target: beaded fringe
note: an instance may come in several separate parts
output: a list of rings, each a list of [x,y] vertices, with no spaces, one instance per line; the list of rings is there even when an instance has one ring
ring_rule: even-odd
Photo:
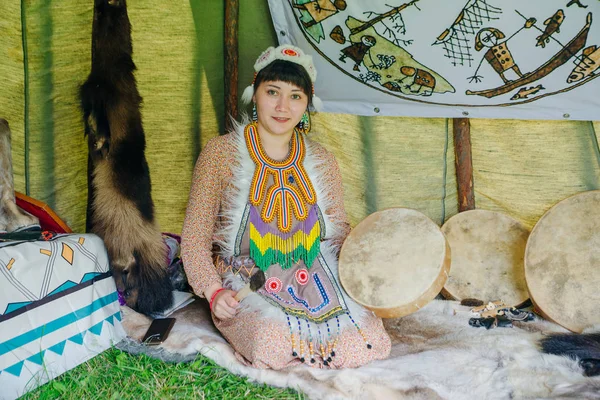
[[[313,364],[316,362],[316,355],[321,357],[325,366],[329,366],[336,355],[336,348],[340,331],[340,317],[337,315],[335,320],[337,324],[336,333],[332,334],[329,321],[324,322],[327,331],[325,336],[321,331],[323,324],[313,324],[308,321],[295,317],[296,324],[293,323],[290,315],[286,313],[288,326],[290,330],[290,334],[292,349],[292,356],[298,358],[301,362]],[[345,314],[352,322],[364,341],[367,348],[372,350],[372,346],[368,341],[365,334],[349,313]],[[314,329],[317,329],[317,335],[313,335]],[[305,326],[304,331],[302,327],[303,323]],[[297,325],[296,329],[293,328]]]
[[[272,265],[278,263],[282,269],[289,269],[302,259],[307,268],[310,268],[320,252],[320,245],[321,231],[319,223],[313,225],[311,232],[306,235],[304,221],[301,222],[302,226],[300,230],[290,235],[283,235],[270,232],[262,236],[251,220],[250,225],[250,256],[261,270],[265,271]]]

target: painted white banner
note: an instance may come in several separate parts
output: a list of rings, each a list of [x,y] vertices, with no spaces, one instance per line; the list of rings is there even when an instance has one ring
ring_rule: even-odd
[[[326,112],[373,115],[441,117],[600,120],[600,81],[595,79],[600,71],[600,4],[598,0],[310,0],[268,0],[274,24],[280,43],[294,44],[313,56],[318,72],[315,91],[324,102]]]

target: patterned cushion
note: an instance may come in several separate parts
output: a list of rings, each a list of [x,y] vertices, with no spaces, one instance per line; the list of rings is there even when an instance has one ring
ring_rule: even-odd
[[[99,237],[89,234],[60,235],[50,241],[16,242],[0,242],[0,385],[2,389],[0,399],[12,399],[18,397],[107,349],[126,336],[121,324],[121,316],[115,284],[108,267],[108,258],[102,241]]]

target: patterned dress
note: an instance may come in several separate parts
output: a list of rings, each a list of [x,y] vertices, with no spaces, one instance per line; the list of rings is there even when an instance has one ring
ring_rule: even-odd
[[[333,156],[322,147],[295,131],[288,157],[281,161],[271,160],[262,149],[256,128],[251,124],[238,127],[234,132],[212,139],[201,153],[196,166],[182,237],[182,254],[188,279],[196,294],[201,296],[209,286],[218,283],[233,290],[240,290],[255,273],[264,273],[266,282],[261,288],[241,301],[237,315],[228,320],[213,319],[217,327],[234,348],[241,362],[261,368],[281,369],[302,363],[315,367],[328,368],[357,367],[373,360],[386,358],[390,351],[390,341],[380,319],[351,300],[342,289],[337,274],[337,253],[350,229],[343,206],[343,193],[338,166]]]

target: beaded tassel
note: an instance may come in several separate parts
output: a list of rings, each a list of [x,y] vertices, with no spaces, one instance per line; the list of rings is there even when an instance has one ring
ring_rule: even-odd
[[[292,355],[293,357],[297,357],[298,353],[296,351],[295,341],[295,337],[293,333],[293,331],[290,320],[289,314],[286,313],[286,315],[288,326],[290,330],[291,339],[292,349]]]
[[[368,341],[364,333],[359,326],[354,320],[348,311],[347,314],[351,321],[354,325],[365,342],[368,349],[372,349],[372,346]]]
[[[359,329],[359,332],[363,338],[363,340],[364,340],[366,344],[368,349],[372,349],[372,346],[368,341],[363,331]]]
[[[293,357],[297,357],[298,355],[297,350],[296,352],[295,337],[292,333],[291,337],[292,349],[292,355]]]
[[[300,341],[300,357],[301,355],[300,361],[304,363],[305,361],[304,344],[304,342],[301,338]]]
[[[320,325],[318,325],[318,334],[319,340],[320,354],[323,360],[323,364],[328,367],[330,360],[331,362],[331,358],[328,358],[327,354],[324,349],[321,331],[320,329]],[[328,336],[329,334],[329,327],[327,323],[326,322],[328,330]]]
[[[307,327],[309,338],[310,357],[310,361],[311,363],[315,363],[313,348],[313,341],[312,334],[308,320],[306,320]]]
[[[301,327],[300,319],[297,317],[296,317],[298,325],[299,337],[299,342],[300,358],[301,362],[305,362],[304,345],[304,341],[302,340]]]
[[[252,115],[252,119],[253,121],[257,121],[258,119],[256,107],[256,103],[254,103],[253,106]]]
[[[324,347],[322,341],[320,344],[320,350],[322,359],[324,360],[323,363],[326,366],[330,365],[329,364],[328,360],[326,359],[327,355],[325,352]]]
[[[326,321],[327,333],[327,353],[326,353],[328,356],[326,360],[327,362],[331,362],[334,355],[332,352],[332,348],[330,344],[332,342],[331,335],[330,327],[329,326],[328,321]],[[338,325],[339,323],[339,318],[338,320]]]

